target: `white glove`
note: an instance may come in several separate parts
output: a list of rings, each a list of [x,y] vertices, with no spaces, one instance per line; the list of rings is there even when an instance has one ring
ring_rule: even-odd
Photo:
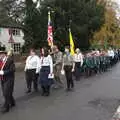
[[[65,71],[63,70],[61,70],[61,75],[65,75]]]
[[[48,77],[49,79],[53,79],[54,78],[54,74],[49,74]]]
[[[36,74],[39,74],[41,68],[40,67],[36,69]]]
[[[40,71],[36,70],[36,74],[39,74],[39,72]]]
[[[0,70],[0,75],[4,75],[4,71],[2,70]]]
[[[72,73],[73,72],[76,70],[72,69]]]
[[[24,72],[26,72],[26,66],[24,69]]]

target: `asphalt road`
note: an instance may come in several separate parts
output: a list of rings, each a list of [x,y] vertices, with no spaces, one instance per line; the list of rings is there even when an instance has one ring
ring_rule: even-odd
[[[117,108],[120,104],[120,64],[118,64],[112,68],[112,70],[102,74],[93,77],[87,78],[82,78],[80,82],[76,82],[76,86],[74,91],[72,92],[67,92],[63,89],[56,90],[52,90],[51,96],[49,97],[42,97],[41,98],[40,93],[33,93],[30,95],[26,95],[25,92],[25,87],[24,73],[22,72],[18,72],[16,73],[15,92],[15,97],[17,102],[17,106],[10,111],[10,112],[6,114],[1,114],[0,112],[0,120],[110,120],[112,117]],[[3,101],[2,95],[0,95],[0,103],[4,102]]]

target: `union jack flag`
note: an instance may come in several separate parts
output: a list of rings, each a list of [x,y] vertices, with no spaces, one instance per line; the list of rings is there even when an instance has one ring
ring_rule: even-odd
[[[53,45],[53,29],[51,20],[50,11],[48,13],[48,36],[47,41],[48,39],[48,45],[52,47]]]

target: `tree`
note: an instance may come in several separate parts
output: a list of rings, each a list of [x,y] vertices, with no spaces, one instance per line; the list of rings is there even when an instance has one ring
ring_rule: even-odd
[[[54,12],[53,16],[52,14],[52,18],[54,25],[54,42],[61,47],[61,45],[66,46],[64,45],[69,44],[68,31],[69,25],[69,21],[72,20],[71,28],[72,30],[74,40],[76,47],[87,48],[90,46],[90,42],[89,40],[92,36],[94,31],[98,30],[100,27],[104,22],[104,5],[99,4],[98,5],[96,0],[59,0],[61,1],[55,0],[51,1],[47,0],[44,0],[41,4],[42,7],[40,9],[42,21],[42,26],[45,26],[47,23],[47,7],[50,6]],[[46,32],[45,31],[47,30],[47,26],[46,26],[41,34],[44,35],[45,38],[42,39],[46,40],[47,36]]]
[[[34,2],[31,0],[27,0],[25,1],[26,7],[26,13],[24,21],[24,34],[25,44],[26,48],[32,47],[36,48],[43,47],[41,46],[45,45],[45,43],[42,38],[42,35],[41,30],[43,30],[43,28],[41,26],[42,22],[41,24],[41,20],[40,13],[36,7],[36,3],[32,3]]]
[[[120,32],[119,21],[116,16],[116,12],[115,5],[117,4],[106,4],[105,17],[105,22],[103,26],[101,26],[101,29],[99,31],[95,32],[95,33],[91,41],[92,46],[97,47],[97,46],[101,46],[105,48],[107,48],[109,46],[116,46],[117,44],[117,47],[119,42],[119,46],[120,45],[119,41],[118,43],[120,36]]]
[[[1,22],[5,23],[11,19],[17,23],[22,24],[23,24],[24,17],[25,13],[25,6],[24,2],[16,0],[4,0],[0,1],[0,19],[1,17],[0,24]]]
[[[89,40],[93,35],[94,32],[99,29],[104,22],[104,5],[96,3],[99,1],[94,0],[36,0],[35,4],[32,0],[25,0],[25,2],[21,2],[18,0],[3,0],[2,2],[2,6],[4,6],[5,10],[4,8],[7,17],[10,18],[23,25],[24,29],[23,28],[24,34],[25,44],[26,48],[33,47],[38,48],[47,45],[47,33],[48,13],[48,6],[51,7],[52,14],[51,15],[53,23],[54,31],[54,43],[61,47],[65,47],[64,46],[69,44],[69,41],[68,28],[71,27],[72,32],[76,48],[77,47],[83,48],[87,48],[91,45]],[[40,7],[36,9],[37,3],[40,1]],[[70,27],[70,21],[72,20],[71,25]]]
[[[3,8],[3,2],[0,2],[0,24],[7,22],[9,19],[9,17],[5,8],[4,6]]]

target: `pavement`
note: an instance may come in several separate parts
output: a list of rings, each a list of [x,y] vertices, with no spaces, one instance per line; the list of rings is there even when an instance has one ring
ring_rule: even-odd
[[[9,113],[5,114],[0,114],[0,120],[111,120],[120,104],[120,64],[118,64],[112,68],[113,69],[105,73],[101,74],[88,78],[83,78],[78,82],[74,83],[76,84],[75,89],[73,92],[67,92],[63,89],[59,89],[53,90],[51,92],[51,96],[49,97],[41,97],[40,92],[27,95],[25,94],[26,86],[25,80],[24,77],[24,72],[22,71],[17,71],[16,75],[15,90],[14,95],[16,99],[17,105],[16,107],[12,109]],[[4,103],[3,102],[2,93],[0,96],[0,104]]]

